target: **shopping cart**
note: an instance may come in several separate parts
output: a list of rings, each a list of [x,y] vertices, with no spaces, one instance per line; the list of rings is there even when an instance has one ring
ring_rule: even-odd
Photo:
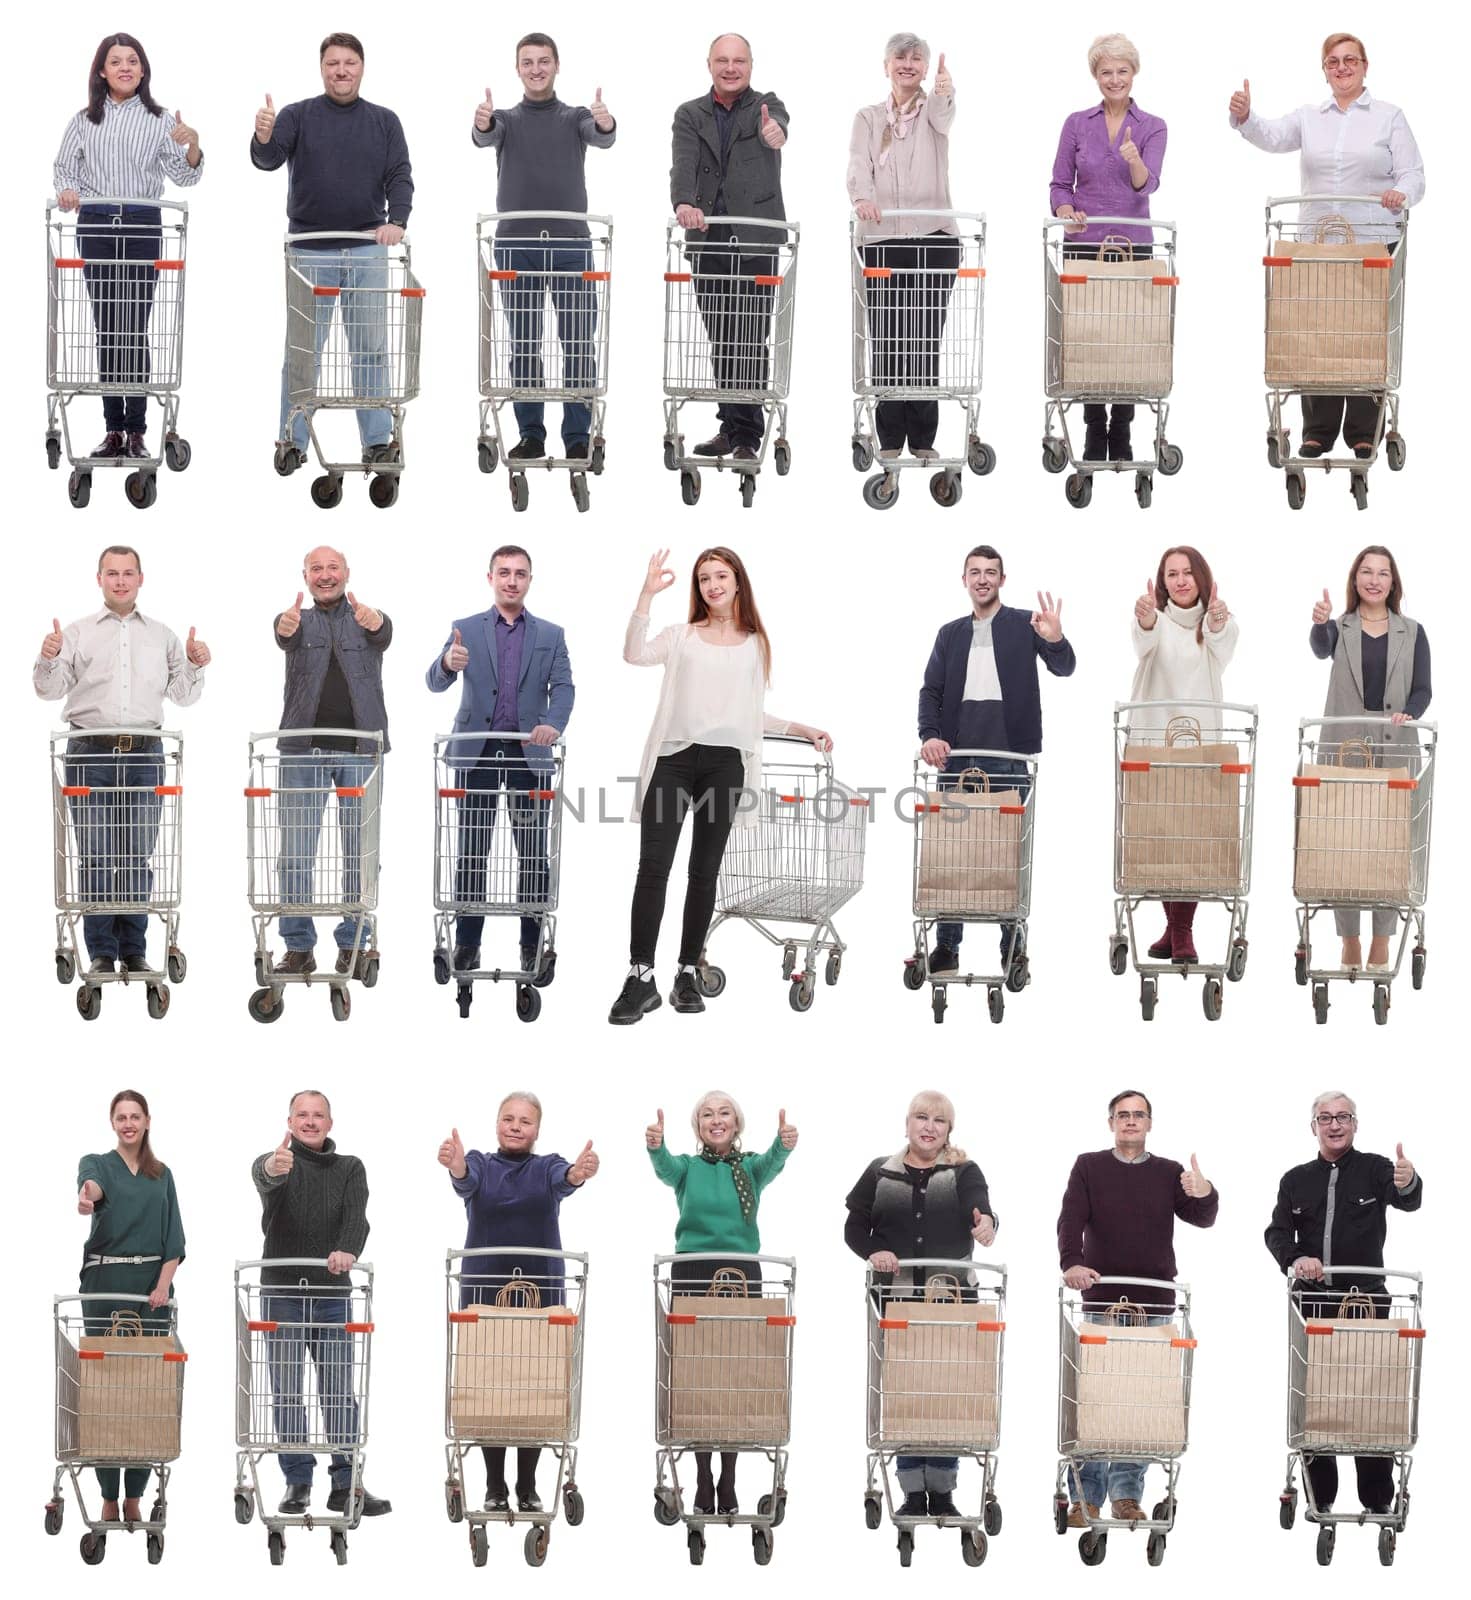
[[[951,749],[951,760],[975,762],[958,771],[937,773],[916,755],[912,787],[915,800],[912,880],[915,952],[903,962],[904,987],[916,992],[929,982],[935,1023],[943,1024],[950,985],[985,985],[991,1022],[1003,1021],[1006,990],[1020,994],[1030,982],[1027,932],[1030,904],[1038,757],[975,749]],[[987,960],[981,971],[931,968],[931,935],[943,924],[994,926],[1001,930],[996,969]],[[990,772],[988,764],[1007,763],[1001,773]]]
[[[367,730],[316,728],[251,733],[249,740],[249,779],[245,789],[249,900],[256,934],[255,976],[258,987],[247,1002],[250,1015],[260,1023],[277,1022],[284,1009],[286,987],[296,983],[328,985],[333,1018],[346,1021],[351,1011],[350,981],[355,976],[366,989],[377,985],[380,955],[375,945],[383,759],[383,735]],[[353,927],[353,944],[338,949],[345,969],[297,973],[277,971],[269,941],[271,924],[281,919],[335,916]],[[282,747],[289,742],[310,744],[320,738],[350,739],[369,747],[368,755],[300,754]],[[344,786],[333,781],[334,760],[356,766],[362,781]]]
[[[1202,1007],[1207,1021],[1220,1020],[1225,981],[1239,982],[1245,973],[1248,953],[1246,934],[1252,851],[1257,710],[1254,706],[1203,701],[1117,703],[1115,707],[1114,854],[1115,925],[1109,939],[1109,965],[1114,975],[1123,976],[1131,964],[1139,976],[1142,1020],[1153,1021],[1161,976],[1203,976]],[[1176,961],[1151,957],[1138,937],[1134,917],[1143,905],[1171,900],[1221,905],[1228,915],[1225,946],[1221,960]]]
[[[266,1270],[288,1273],[327,1266],[325,1259],[278,1259],[235,1263],[236,1388],[235,1433],[237,1468],[234,1495],[235,1520],[245,1526],[258,1514],[267,1531],[270,1564],[284,1563],[287,1530],[326,1528],[338,1566],[347,1563],[347,1533],[357,1528],[362,1514],[363,1463],[367,1442],[373,1320],[373,1267],[360,1261],[352,1267],[341,1285],[310,1284],[305,1278],[266,1283]],[[260,1483],[260,1466],[269,1457],[328,1453],[347,1462],[351,1475],[340,1511],[289,1513],[267,1510],[271,1499]]]
[[[1059,1459],[1054,1492],[1054,1527],[1059,1536],[1067,1533],[1071,1493],[1076,1495],[1085,1525],[1077,1547],[1083,1564],[1092,1567],[1105,1561],[1109,1532],[1145,1533],[1148,1565],[1160,1566],[1175,1522],[1180,1459],[1187,1449],[1195,1340],[1191,1322],[1189,1285],[1164,1281],[1103,1276],[1095,1286],[1125,1285],[1132,1290],[1159,1294],[1157,1301],[1084,1302],[1080,1294],[1063,1286],[1059,1292],[1060,1326],[1058,1441]],[[1166,1490],[1145,1520],[1127,1520],[1090,1512],[1079,1474],[1084,1463],[1119,1461],[1164,1467]]]
[[[450,1522],[468,1524],[471,1561],[479,1568],[488,1560],[488,1524],[529,1523],[523,1547],[526,1563],[538,1568],[546,1558],[551,1526],[561,1505],[569,1527],[582,1523],[585,1503],[576,1482],[581,1397],[587,1255],[519,1247],[448,1251],[446,1260],[447,1312],[445,1387],[446,1511]],[[557,1479],[544,1511],[477,1509],[467,1503],[467,1455],[482,1448],[552,1450],[557,1464]],[[518,1265],[509,1275],[496,1273],[497,1263],[523,1262],[529,1257],[545,1263],[541,1271],[526,1275]]]
[[[779,477],[790,471],[791,451],[786,435],[800,225],[779,219],[722,216],[709,221],[722,237],[687,239],[674,218],[666,223],[663,466],[679,474],[683,503],[692,506],[700,500],[702,467],[736,474],[744,507],[750,508],[769,447]],[[753,460],[687,455],[681,425],[681,409],[692,401],[759,406],[765,416],[762,440]]]
[[[1378,1557],[1384,1567],[1393,1563],[1398,1535],[1405,1530],[1409,1507],[1409,1479],[1418,1432],[1422,1340],[1426,1337],[1421,1318],[1422,1280],[1421,1273],[1359,1266],[1324,1266],[1324,1286],[1316,1295],[1307,1282],[1288,1281],[1288,1459],[1285,1485],[1279,1497],[1279,1525],[1289,1531],[1294,1524],[1299,1493],[1294,1480],[1300,1467],[1306,1500],[1304,1521],[1318,1526],[1316,1557],[1320,1566],[1331,1564],[1339,1524],[1378,1527]],[[1393,1502],[1385,1509],[1336,1512],[1317,1504],[1309,1468],[1313,1458],[1324,1456],[1381,1456],[1392,1462],[1395,1486]],[[1332,1290],[1331,1279],[1368,1280],[1384,1287],[1374,1292]]]
[[[978,435],[984,342],[984,299],[986,224],[984,213],[900,209],[884,213],[884,220],[917,219],[913,232],[898,237],[864,238],[865,223],[850,217],[854,388],[852,460],[855,471],[867,472],[881,453],[876,433],[876,407],[891,402],[957,401],[963,416],[963,449],[953,454],[932,451],[907,459],[897,453],[883,459],[881,472],[865,480],[862,498],[872,509],[887,510],[898,500],[901,471],[916,468],[930,470],[930,495],[941,507],[953,507],[961,499],[963,467],[982,477],[994,469],[997,454]],[[956,229],[953,235],[934,237],[948,224]]]
[[[807,760],[763,763],[762,793],[743,802],[760,806],[756,826],[732,828],[721,863],[715,912],[697,968],[696,981],[703,995],[714,998],[726,989],[726,972],[708,961],[708,945],[723,922],[740,919],[783,952],[782,971],[792,1009],[805,1013],[814,1002],[819,958],[826,952],[822,975],[827,986],[837,985],[846,948],[832,918],[861,889],[870,799],[834,780],[831,759],[814,754]],[[766,743],[812,747],[804,737],[766,734]],[[808,929],[805,937],[771,927],[771,923],[797,924]]]
[[[55,1473],[43,1520],[47,1535],[60,1534],[64,1516],[63,1477],[69,1478],[79,1515],[87,1530],[80,1540],[81,1558],[90,1566],[104,1561],[108,1534],[144,1532],[149,1565],[159,1564],[164,1552],[170,1465],[179,1456],[184,1372],[187,1356],[177,1337],[177,1304],[169,1300],[163,1325],[142,1321],[149,1312],[149,1296],[111,1293],[55,1295]],[[107,1522],[91,1517],[83,1487],[83,1473],[92,1468],[148,1468],[155,1476],[155,1497],[146,1522]]]
[[[283,439],[274,448],[275,471],[284,478],[306,464],[307,455],[291,441],[296,418],[303,418],[311,448],[324,472],[311,485],[311,499],[322,510],[341,503],[344,475],[354,471],[370,476],[369,498],[378,509],[394,505],[404,467],[404,406],[419,395],[423,289],[412,272],[408,238],[366,261],[351,250],[312,248],[313,242],[336,240],[344,244],[373,244],[375,232],[289,234],[285,241],[287,395],[290,407]],[[362,448],[360,460],[329,461],[317,430],[317,412],[344,409],[387,411],[393,428],[386,445]]]
[[[586,512],[590,503],[587,474],[601,475],[605,460],[604,422],[608,372],[612,218],[588,213],[517,211],[477,216],[480,422],[477,454],[481,472],[492,473],[502,459],[506,460],[513,511],[524,512],[529,504],[529,471],[566,470],[577,511]],[[584,406],[589,414],[590,440],[579,457],[551,452],[530,462],[511,459],[501,422],[505,404],[559,402]],[[529,226],[550,221],[570,221],[588,230],[577,236],[528,232]]]
[[[541,990],[554,981],[556,961],[555,936],[560,883],[562,798],[565,745],[532,746],[529,732],[496,734],[501,743],[521,742],[521,757],[484,755],[485,734],[443,734],[435,739],[434,977],[443,986],[454,980],[460,1017],[468,1017],[476,981],[508,982],[515,987],[516,1015],[526,1023],[540,1016]],[[521,935],[520,952],[535,955],[526,966],[453,969],[456,921],[465,916],[535,922],[534,944]]]
[[[1173,351],[1177,287],[1176,225],[1172,222],[1148,220],[1157,237],[1153,245],[1135,245],[1126,234],[1108,236],[1099,244],[1072,243],[1064,219],[1050,218],[1044,223],[1045,361],[1046,408],[1041,463],[1051,474],[1071,470],[1065,484],[1067,503],[1080,510],[1090,503],[1096,472],[1134,472],[1136,501],[1141,509],[1151,506],[1154,474],[1175,475],[1183,466],[1183,450],[1166,439],[1173,371]],[[1091,461],[1078,458],[1068,427],[1068,412],[1078,404],[1145,406],[1154,422],[1152,450],[1145,456],[1125,461]],[[1139,218],[1089,217],[1089,225],[1139,227]]]
[[[1269,198],[1266,204],[1266,252],[1263,258],[1266,303],[1265,368],[1268,464],[1284,471],[1288,505],[1298,511],[1305,503],[1307,470],[1345,468],[1357,509],[1367,507],[1369,471],[1382,447],[1390,470],[1402,470],[1406,448],[1398,426],[1409,210],[1404,209],[1393,224],[1371,224],[1372,237],[1358,241],[1353,224],[1323,206],[1380,205],[1380,196],[1305,195]],[[1378,405],[1371,454],[1308,457],[1292,453],[1290,431],[1281,414],[1286,399],[1309,395],[1370,396]],[[1306,218],[1296,209],[1310,208]]]
[[[1002,1511],[995,1489],[1000,1431],[1007,1272],[1004,1264],[913,1257],[899,1260],[897,1276],[866,1271],[867,1339],[867,1479],[864,1520],[871,1530],[880,1527],[885,1511],[896,1529],[900,1565],[910,1567],[918,1527],[960,1529],[962,1556],[967,1566],[981,1566],[988,1552],[988,1539],[1002,1531]],[[942,1455],[973,1461],[982,1475],[976,1515],[911,1517],[895,1510],[890,1474],[899,1456]]]
[[[1396,728],[1390,718],[1371,715],[1300,720],[1297,771],[1294,777],[1294,893],[1297,903],[1296,982],[1310,987],[1316,1021],[1327,1023],[1330,982],[1370,982],[1375,1023],[1387,1023],[1393,988],[1412,932],[1411,983],[1416,991],[1423,986],[1426,964],[1425,915],[1438,732],[1434,722],[1408,722]],[[1368,910],[1375,919],[1393,914],[1396,931],[1392,963],[1384,967],[1348,968],[1314,963],[1311,930],[1315,915],[1339,908],[1357,914]]]
[[[71,471],[67,489],[72,506],[81,510],[89,503],[93,472],[127,468],[124,486],[129,503],[140,510],[155,504],[159,467],[182,473],[191,461],[191,445],[178,434],[188,208],[186,202],[88,196],[83,206],[112,208],[114,216],[83,222],[76,211],[62,211],[54,197],[46,206],[48,289],[47,360],[48,416],[45,446],[49,468],[57,469],[64,449]],[[79,395],[127,398],[143,395],[163,410],[144,438],[162,442],[161,454],[102,456],[75,453],[68,408]],[[137,220],[124,220],[124,212],[143,213]]]
[[[167,981],[183,983],[188,967],[178,939],[182,890],[183,760],[182,738],[177,732],[116,728],[59,731],[50,736],[56,924],[55,972],[58,982],[68,986],[80,974],[75,1004],[81,1017],[90,1022],[100,1016],[103,984],[143,984],[150,1018],[160,1019],[168,1012],[171,996]],[[78,938],[78,927],[88,916],[159,918],[165,938],[165,965],[143,971],[91,971]],[[113,750],[99,748],[98,741],[114,740]]]
[[[726,1252],[654,1258],[656,1346],[656,1478],[653,1513],[660,1526],[686,1525],[689,1563],[703,1564],[707,1526],[749,1526],[755,1564],[768,1565],[774,1548],[774,1530],[785,1518],[794,1326],[795,1262],[792,1258]],[[678,1473],[678,1461],[690,1451],[761,1454],[772,1468],[771,1489],[760,1496],[755,1513],[686,1510]]]

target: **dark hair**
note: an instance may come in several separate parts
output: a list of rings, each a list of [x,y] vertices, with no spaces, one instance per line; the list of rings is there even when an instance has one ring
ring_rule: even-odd
[[[165,1166],[152,1151],[148,1132],[145,1128],[139,1149],[138,1176],[156,1180],[164,1174]],[[118,1105],[126,1101],[136,1103],[147,1119],[151,1116],[147,1100],[141,1092],[126,1088],[114,1095],[109,1107],[109,1123]]]
[[[1005,574],[1004,562],[999,551],[988,544],[981,544],[970,550],[964,559],[962,571],[968,566],[972,558],[980,557],[997,560],[1000,571],[1000,576],[1004,578]]]
[[[1161,556],[1155,582],[1155,603],[1162,611],[1170,598],[1164,582],[1165,566],[1170,556],[1177,554],[1184,555],[1189,562],[1197,590],[1197,597],[1202,606],[1202,614],[1197,624],[1197,642],[1203,642],[1205,609],[1214,580],[1209,563],[1195,547],[1183,545],[1169,547]]]
[[[131,555],[137,564],[138,570],[141,576],[143,570],[141,557],[135,548],[125,545],[115,544],[105,547],[99,556],[97,569],[99,576],[106,558],[110,555]]]
[[[700,591],[699,568],[708,560],[718,560],[729,566],[735,574],[738,590],[734,603],[733,612],[736,623],[745,633],[756,635],[762,654],[764,678],[769,682],[771,658],[769,639],[761,620],[747,572],[740,558],[729,547],[710,547],[700,552],[691,569],[691,594],[688,620],[692,623],[703,622],[709,615],[709,609]]]
[[[548,34],[541,32],[533,32],[525,35],[517,42],[515,55],[515,59],[519,62],[519,56],[522,49],[527,46],[536,46],[549,48],[558,66],[560,66],[560,58],[556,43]]]
[[[1147,1115],[1152,1119],[1152,1107],[1148,1098],[1142,1091],[1128,1089],[1117,1094],[1108,1102],[1108,1115],[1112,1116],[1118,1104],[1123,1100],[1129,1098],[1138,1098],[1144,1101]]]
[[[136,51],[142,67],[142,78],[135,93],[151,115],[160,116],[163,110],[153,98],[151,92],[151,67],[145,49],[139,40],[129,34],[119,32],[105,37],[97,47],[89,73],[86,117],[95,125],[100,125],[103,117],[103,104],[108,92],[103,70],[109,51],[115,46],[129,47]]]
[[[1366,557],[1372,555],[1382,556],[1389,561],[1392,581],[1390,593],[1386,602],[1388,611],[1396,615],[1400,613],[1403,596],[1403,588],[1397,565],[1391,551],[1382,545],[1370,545],[1361,550],[1355,558],[1349,570],[1347,584],[1346,611],[1353,612],[1358,609],[1360,602],[1355,581],[1358,570]]]
[[[307,1096],[320,1098],[326,1107],[329,1118],[331,1117],[331,1108],[329,1099],[322,1091],[315,1089],[308,1089],[295,1092],[288,1103],[288,1115],[294,1110],[295,1100]]]
[[[324,58],[329,48],[338,47],[353,51],[365,63],[365,53],[361,42],[355,35],[345,32],[332,32],[324,38],[319,49],[319,61]]]
[[[497,559],[503,556],[518,555],[525,557],[528,567],[532,567],[532,559],[529,553],[524,547],[514,544],[506,544],[498,547],[491,553],[489,566],[492,571]]]

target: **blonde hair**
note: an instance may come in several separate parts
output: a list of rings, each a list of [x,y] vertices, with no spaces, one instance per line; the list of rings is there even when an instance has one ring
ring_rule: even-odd
[[[1363,41],[1353,34],[1345,32],[1336,32],[1325,39],[1321,52],[1321,59],[1325,60],[1332,49],[1344,43],[1353,43],[1357,48],[1362,56],[1366,69],[1369,63],[1369,56]]]
[[[1099,65],[1105,59],[1121,60],[1130,65],[1136,74],[1140,69],[1140,58],[1137,48],[1126,36],[1118,32],[1097,36],[1088,49],[1088,65],[1090,74],[1096,77]]]
[[[701,1096],[696,1102],[692,1110],[690,1120],[697,1147],[703,1145],[699,1124],[700,1112],[711,1102],[717,1100],[725,1101],[731,1106],[736,1126],[735,1138],[739,1139],[745,1129],[745,1116],[739,1104],[728,1092],[718,1089],[711,1089]]]
[[[966,1152],[951,1141],[955,1125],[955,1114],[953,1104],[947,1096],[937,1090],[925,1090],[917,1093],[910,1102],[905,1118],[921,1112],[943,1119],[947,1126],[947,1136],[945,1145],[936,1157],[937,1162],[952,1165],[959,1165],[967,1160]]]

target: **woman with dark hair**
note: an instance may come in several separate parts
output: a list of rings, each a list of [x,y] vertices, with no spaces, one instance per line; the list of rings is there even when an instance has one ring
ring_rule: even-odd
[[[1239,628],[1218,592],[1209,564],[1196,548],[1179,545],[1164,552],[1155,575],[1135,602],[1132,638],[1138,663],[1130,694],[1130,702],[1158,702],[1146,711],[1130,713],[1130,736],[1145,735],[1145,742],[1161,740],[1173,719],[1182,718],[1198,723],[1203,744],[1220,738],[1220,725],[1197,705],[1183,707],[1180,702],[1223,702],[1223,675],[1235,652]],[[1168,921],[1163,935],[1147,949],[1151,959],[1190,964],[1198,961],[1192,934],[1197,902],[1168,900],[1162,904]]]
[[[705,1010],[695,976],[714,909],[719,867],[731,827],[754,827],[760,818],[752,803],[738,804],[743,794],[758,795],[761,787],[761,744],[765,734],[788,734],[807,739],[824,754],[832,749],[832,739],[821,729],[767,715],[763,704],[770,673],[770,646],[745,567],[733,550],[718,546],[701,552],[692,569],[688,620],[647,638],[651,600],[675,582],[675,573],[664,566],[668,549],[654,553],[625,637],[624,658],[628,664],[665,667],[658,706],[642,758],[632,817],[641,824],[640,861],[631,914],[631,970],[608,1018],[612,1024],[633,1024],[662,1003],[652,974],[669,873],[687,811],[693,810],[692,838],[678,970],[669,1001],[677,1012]]]
[[[113,1097],[108,1115],[117,1140],[112,1152],[82,1156],[78,1171],[78,1213],[92,1219],[80,1279],[81,1294],[147,1296],[148,1304],[140,1313],[145,1328],[168,1329],[173,1278],[185,1254],[185,1241],[172,1174],[151,1150],[149,1107],[142,1093],[125,1089]],[[116,1313],[139,1311],[135,1301],[83,1300],[84,1329],[89,1336],[109,1333]],[[122,1521],[142,1522],[139,1501],[151,1473],[148,1466],[126,1468]],[[96,1473],[103,1500],[103,1521],[119,1521],[119,1468],[98,1466]]]
[[[1400,732],[1404,723],[1424,717],[1432,698],[1430,646],[1423,627],[1401,612],[1403,585],[1391,551],[1375,544],[1361,551],[1349,569],[1344,612],[1334,621],[1328,589],[1313,609],[1310,642],[1315,657],[1333,662],[1323,716],[1340,717],[1367,714],[1390,719],[1364,731],[1379,757],[1387,747],[1402,744],[1413,754],[1417,743]],[[1363,967],[1358,907],[1336,907],[1335,923],[1342,942],[1342,966],[1347,969]],[[1399,922],[1396,910],[1375,910],[1368,966],[1372,968],[1389,964],[1389,939]],[[1346,736],[1335,730],[1334,741]]]
[[[68,123],[53,167],[58,208],[78,213],[76,234],[97,335],[98,379],[102,385],[139,391],[102,394],[107,433],[92,458],[145,457],[147,386],[151,373],[148,336],[161,243],[161,214],[154,202],[163,195],[165,179],[183,188],[200,181],[203,157],[196,131],[154,101],[149,60],[140,41],[124,32],[105,37],[96,50],[89,74],[87,106]]]

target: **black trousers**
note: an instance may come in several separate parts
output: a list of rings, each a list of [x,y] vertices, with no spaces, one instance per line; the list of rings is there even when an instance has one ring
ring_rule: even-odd
[[[759,1264],[747,1261],[696,1260],[687,1262],[677,1259],[671,1265],[671,1282],[675,1285],[683,1285],[685,1293],[700,1294],[706,1293],[716,1274],[726,1267],[746,1276],[748,1294],[759,1298],[762,1289]],[[713,1494],[712,1451],[696,1451],[695,1455],[697,1476],[696,1495],[697,1506],[710,1507]],[[727,1499],[733,1498],[738,1451],[721,1452],[721,1480]]]
[[[1339,396],[1331,395],[1301,395],[1301,403],[1304,441],[1315,441],[1328,451],[1336,441],[1341,428],[1345,444],[1351,450],[1359,444],[1374,444],[1377,438],[1382,407],[1381,399],[1372,395]],[[1399,240],[1386,243],[1386,253],[1391,256],[1396,252]]]
[[[871,380],[878,387],[934,388],[940,380],[940,347],[961,254],[960,240],[938,232],[912,241],[886,240],[864,246],[865,266],[889,270],[891,277],[865,279]],[[876,429],[881,449],[931,449],[938,429],[939,407],[937,400],[895,400],[881,401],[876,408]]]
[[[157,279],[155,264],[163,247],[158,208],[83,205],[78,212],[77,236],[96,334],[99,381],[106,385],[146,386],[151,376],[149,330]],[[147,394],[103,395],[104,420],[108,431],[143,433],[146,428]]]
[[[507,895],[509,884],[501,881],[488,885],[488,859],[493,847],[501,789],[506,790],[507,810],[517,857],[517,897],[523,905],[545,904],[549,896],[549,866],[547,856],[548,803],[533,797],[531,792],[545,787],[546,776],[528,764],[526,744],[490,737],[460,776],[467,795],[460,801],[456,842],[455,896],[462,903],[484,903],[489,888],[499,897]],[[456,919],[455,940],[457,946],[479,947],[485,917],[463,914]],[[540,924],[535,916],[520,917],[520,947],[535,948],[540,940]],[[501,871],[509,852],[502,848]]]
[[[1359,1501],[1364,1509],[1382,1509],[1392,1505],[1395,1498],[1394,1460],[1389,1456],[1356,1456],[1354,1460]],[[1304,1466],[1311,1483],[1314,1500],[1321,1510],[1331,1506],[1336,1500],[1339,1483],[1338,1457],[1334,1455],[1304,1456]],[[1339,1316],[1343,1293],[1351,1286],[1347,1284],[1337,1292],[1324,1296],[1302,1295],[1301,1305],[1304,1316],[1329,1318]],[[1375,1284],[1364,1284],[1374,1301],[1375,1317],[1386,1317],[1389,1312],[1389,1298],[1376,1290]],[[1377,1290],[1383,1290],[1382,1280],[1378,1280]]]
[[[688,246],[696,299],[707,333],[716,388],[761,392],[769,386],[769,342],[773,305],[773,286],[753,280],[776,275],[778,258],[771,252],[742,252],[729,227],[712,221],[705,240]],[[717,417],[733,444],[758,448],[764,432],[764,410],[758,403],[723,402],[717,407]]]
[[[681,966],[698,963],[714,910],[718,872],[744,782],[744,759],[739,749],[695,744],[657,761],[641,806],[640,860],[631,911],[630,958],[636,964],[653,965],[665,904],[668,880],[686,814],[694,812],[679,959]]]
[[[528,1494],[535,1491],[536,1471],[541,1451],[539,1447],[519,1447],[516,1452],[517,1459],[516,1492]],[[482,1450],[487,1472],[487,1492],[493,1494],[506,1492],[505,1469],[506,1448],[502,1447],[483,1446]]]

